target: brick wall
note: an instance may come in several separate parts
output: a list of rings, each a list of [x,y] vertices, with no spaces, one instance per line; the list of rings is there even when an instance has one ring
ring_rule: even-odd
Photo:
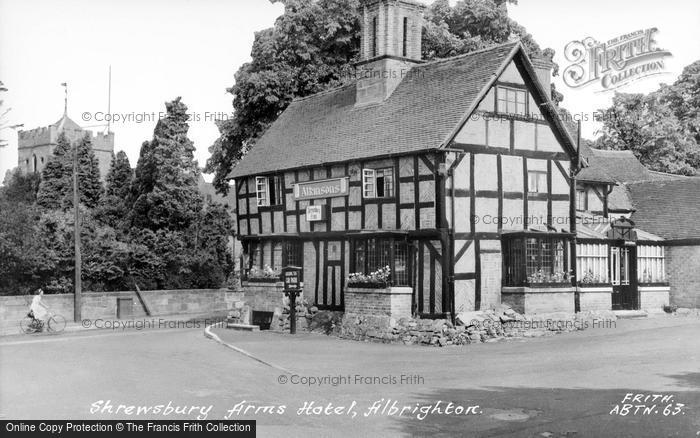
[[[551,313],[557,312],[574,313],[574,288],[556,288],[541,290],[526,288],[504,288],[502,295],[502,303],[508,305],[514,310],[519,313],[526,314]]]
[[[670,303],[680,307],[700,308],[700,268],[700,245],[693,246],[674,246],[666,247],[666,265],[668,278],[670,285]]]
[[[412,288],[406,287],[394,287],[382,289],[360,288],[354,288],[348,287],[345,291],[345,311],[349,314],[357,314],[369,316],[388,316],[397,318],[406,317],[411,317]]]
[[[612,310],[612,287],[601,287],[599,288],[578,288],[580,308],[581,311],[595,311]]]
[[[669,287],[639,287],[640,301],[640,309],[644,310],[661,312],[663,311],[663,307],[669,304]]]

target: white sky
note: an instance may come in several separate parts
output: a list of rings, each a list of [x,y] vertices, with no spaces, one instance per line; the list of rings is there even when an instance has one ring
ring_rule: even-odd
[[[248,61],[254,32],[272,26],[283,7],[265,0],[99,0],[0,0],[0,78],[9,90],[4,96],[6,105],[12,107],[9,120],[13,124],[24,123],[24,130],[48,125],[59,119],[63,111],[63,82],[69,83],[69,115],[82,126],[96,123],[81,121],[83,113],[107,112],[108,65],[112,66],[112,113],[158,113],[164,111],[164,102],[179,96],[200,119],[192,121],[189,135],[197,148],[196,157],[202,167],[209,155],[208,148],[219,135],[212,121],[205,120],[206,113],[231,113],[231,96],[224,91],[233,83],[233,75],[241,64]],[[521,0],[518,6],[509,6],[512,16],[532,33],[541,46],[557,50],[556,59],[563,70],[567,63],[563,57],[564,46],[570,41],[590,36],[601,41],[640,29],[656,26],[659,30],[656,39],[659,46],[672,52],[673,57],[665,60],[669,74],[645,79],[621,90],[627,92],[647,92],[657,88],[660,82],[673,82],[684,66],[700,58],[700,3],[696,0],[589,0],[585,2],[569,0]],[[138,122],[112,123],[117,149],[125,150],[135,167],[141,143],[151,139],[155,121]],[[554,81],[565,96],[565,105],[572,113],[589,112],[609,105],[613,93],[598,93],[595,86],[574,90],[568,89],[558,76]],[[0,151],[0,182],[7,170],[17,165],[16,133],[8,129],[0,133],[11,144]],[[591,137],[595,128],[592,123],[584,123],[584,136]]]

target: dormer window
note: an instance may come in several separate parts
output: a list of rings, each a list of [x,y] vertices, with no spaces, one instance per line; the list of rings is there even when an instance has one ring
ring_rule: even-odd
[[[527,113],[527,93],[525,90],[502,86],[498,86],[496,90],[497,94],[497,112],[501,113],[525,116]]]
[[[283,197],[282,180],[280,176],[275,175],[273,176],[260,176],[256,177],[256,189],[257,205],[258,207],[282,205],[283,203]]]

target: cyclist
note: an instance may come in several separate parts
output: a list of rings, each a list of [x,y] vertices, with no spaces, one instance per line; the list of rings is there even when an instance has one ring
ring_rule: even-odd
[[[30,308],[30,316],[36,320],[42,322],[46,320],[48,315],[48,307],[42,302],[42,298],[44,293],[41,287],[34,296],[31,303]]]

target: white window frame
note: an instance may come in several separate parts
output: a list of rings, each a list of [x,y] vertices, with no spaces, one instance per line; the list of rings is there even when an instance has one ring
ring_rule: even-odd
[[[269,206],[269,186],[268,177],[264,176],[256,176],[256,190],[257,206]]]
[[[507,114],[511,114],[525,116],[527,115],[529,94],[527,90],[499,85],[496,89],[497,112]]]
[[[587,199],[588,195],[588,191],[585,189],[577,189],[576,192],[576,210],[579,211],[587,211],[588,209],[588,201]]]
[[[362,169],[362,178],[363,198],[376,198],[376,177],[374,169]]]
[[[666,281],[665,264],[665,248],[661,245],[639,245],[637,248],[637,268],[638,281],[641,283],[660,283]]]
[[[363,181],[362,179],[363,195],[364,198],[394,198],[395,180],[394,169],[390,167],[382,167],[384,168],[371,169],[363,168]],[[378,179],[377,172],[382,172],[384,195],[380,197],[377,192],[378,186]],[[391,173],[391,179],[390,186],[386,186],[387,171]]]
[[[534,170],[528,170],[528,193],[548,193],[547,182],[547,172]],[[536,187],[533,187],[531,175],[536,175],[535,182]]]
[[[590,271],[596,280],[595,283],[608,283],[609,279],[608,262],[608,245],[601,243],[587,243],[577,243],[577,266],[578,280],[581,281]]]

